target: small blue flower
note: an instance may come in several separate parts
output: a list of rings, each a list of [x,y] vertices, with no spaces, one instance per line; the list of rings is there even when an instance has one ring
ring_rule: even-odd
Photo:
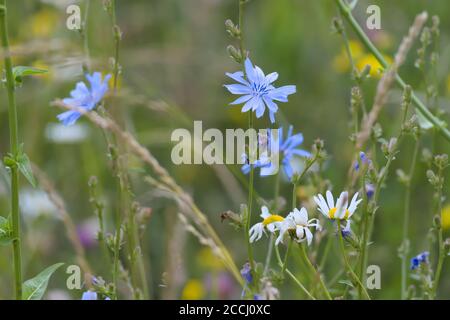
[[[352,233],[351,228],[351,220],[347,220],[347,223],[344,229],[341,230],[342,236],[345,238],[350,237]]]
[[[243,267],[240,271],[240,272],[242,276],[246,282],[246,284],[251,284],[253,280],[253,278],[251,272],[251,268],[250,263],[246,262]]]
[[[429,255],[429,251],[425,251],[416,256],[411,259],[411,267],[410,265],[411,270],[415,270],[416,269],[422,264],[427,264],[429,263],[428,259]]]
[[[105,76],[103,80],[100,72],[94,72],[92,75],[86,74],[86,78],[90,85],[89,89],[84,82],[78,82],[75,89],[70,92],[71,97],[63,99],[64,104],[76,108],[86,109],[86,111],[90,111],[101,101],[108,90],[108,82],[112,76],[108,74]],[[57,117],[64,125],[69,126],[75,123],[80,117],[81,113],[75,110],[69,110],[58,115]]]
[[[97,300],[97,293],[93,291],[87,291],[83,293],[81,301],[82,300]]]
[[[267,150],[276,150],[276,148],[272,148],[272,146],[278,144],[278,150],[281,161],[281,166],[289,180],[291,180],[294,173],[294,170],[291,163],[294,156],[306,157],[310,157],[311,155],[308,151],[298,148],[303,142],[303,136],[301,133],[293,134],[293,126],[290,126],[287,133],[286,137],[283,137],[283,128],[275,129],[268,129],[268,143]],[[278,167],[277,165],[273,163],[269,157],[262,157],[252,164],[255,168],[260,168],[260,176],[267,176],[275,174]],[[250,165],[247,160],[247,163],[243,165],[241,169],[244,174],[247,174],[250,170]],[[275,130],[277,130],[277,134],[275,134]],[[261,145],[261,138],[260,143]]]
[[[275,122],[275,114],[278,109],[278,107],[274,100],[280,102],[288,102],[288,96],[296,92],[296,85],[289,85],[276,88],[271,84],[278,79],[278,73],[274,72],[269,74],[266,76],[258,66],[254,66],[248,57],[245,62],[245,79],[244,76],[244,72],[240,71],[233,73],[226,73],[227,76],[238,82],[238,84],[225,85],[225,86],[231,94],[243,95],[231,103],[232,105],[245,104],[242,108],[242,112],[253,111],[256,113],[256,117],[260,118],[264,115],[266,107],[268,108],[270,121],[273,123]]]
[[[368,199],[371,199],[374,194],[375,190],[375,188],[373,184],[366,184],[365,188],[366,190],[366,194]]]
[[[359,157],[362,164],[367,165],[371,165],[371,161],[364,152],[360,152]],[[355,171],[359,171],[360,166],[360,162],[358,161],[356,161],[354,165],[354,167]]]

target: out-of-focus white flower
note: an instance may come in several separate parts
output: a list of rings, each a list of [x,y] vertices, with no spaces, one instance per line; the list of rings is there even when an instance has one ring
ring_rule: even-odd
[[[77,123],[71,126],[65,126],[59,123],[51,123],[46,126],[45,132],[46,138],[53,143],[66,144],[78,143],[84,140],[88,137],[89,133],[89,127],[86,125],[81,123]]]
[[[67,291],[59,289],[52,289],[54,290],[49,290],[47,294],[47,300],[71,300],[71,296],[70,295]]]
[[[318,230],[322,229],[317,218],[312,219],[308,220],[308,214],[306,209],[303,207],[299,210],[296,208],[289,214],[279,226],[280,233],[276,241],[276,245],[283,241],[284,235],[289,231],[293,231],[294,236],[294,240],[299,243],[306,240],[309,246],[312,241],[313,235],[309,228],[314,227]]]
[[[20,193],[20,205],[22,213],[26,216],[31,218],[35,218],[41,215],[55,216],[57,212],[57,208],[55,206],[50,200],[45,192],[41,190],[33,189],[23,189]]]

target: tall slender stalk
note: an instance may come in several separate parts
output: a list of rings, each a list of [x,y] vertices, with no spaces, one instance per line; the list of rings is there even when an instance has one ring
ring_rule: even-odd
[[[119,197],[119,204],[116,213],[116,240],[114,245],[116,253],[114,256],[114,276],[117,289],[117,277],[119,262],[120,240],[121,224],[121,212],[124,211],[127,213],[128,248],[131,259],[130,264],[131,279],[134,287],[137,287],[137,281],[140,280],[143,293],[145,299],[149,299],[149,291],[145,271],[145,265],[142,256],[139,236],[135,220],[135,215],[130,203],[130,193],[131,189],[128,174],[120,160],[121,152],[117,146],[115,134],[113,134],[112,148],[116,148],[117,154],[115,160],[115,165],[117,170]],[[119,60],[120,56],[120,52],[121,30],[117,23],[117,0],[111,0],[111,21],[113,30],[114,48],[113,81],[113,91],[114,97],[117,93],[120,68]],[[136,258],[136,267],[134,264]]]
[[[311,300],[316,300],[315,298],[295,276],[286,266],[284,269],[285,272],[300,288]],[[277,260],[280,267],[283,268],[283,262],[282,260],[277,246],[275,246],[275,251]]]
[[[249,231],[251,223],[252,210],[254,186],[254,167],[250,162],[249,185],[248,198],[247,215],[247,219],[245,228],[248,256],[249,261],[252,272],[254,272],[255,269],[253,257],[253,250],[249,238]],[[244,44],[244,34],[243,30],[244,22],[244,12],[245,4],[246,0],[239,0],[239,11],[238,24],[240,32],[239,39],[239,48],[241,53],[242,59],[242,65],[244,76],[245,74],[245,60],[246,56]],[[253,129],[253,113],[249,111],[248,120],[248,125],[249,129]]]
[[[86,68],[89,70],[91,65],[90,58],[89,40],[87,30],[89,16],[90,10],[90,4],[91,0],[85,0],[85,9],[82,33],[81,33],[83,41],[83,47],[85,55]]]
[[[302,256],[311,272],[313,274],[317,275],[321,287],[325,295],[328,300],[333,300],[322,278],[320,273],[312,263],[309,258],[304,245],[299,244],[301,250]],[[296,209],[297,204],[296,203],[297,197],[296,193],[297,185],[308,171],[318,158],[321,150],[316,150],[314,157],[311,159],[309,161],[298,178],[294,181],[293,185],[292,196],[292,210]],[[292,239],[288,247],[288,251],[286,254],[286,260],[287,262],[287,257],[292,241]]]
[[[274,243],[275,241],[273,232],[272,234],[271,232],[270,236],[268,249],[264,266],[263,276],[266,276],[269,270],[270,262],[271,262]],[[274,198],[274,203],[272,211],[273,210],[278,210],[278,201],[280,185],[280,175],[278,172],[275,177]]]
[[[300,244],[300,250],[301,254],[307,265],[310,270],[311,273],[316,275],[319,281],[319,283],[325,295],[328,300],[332,300],[332,298],[324,282],[320,273],[314,266],[311,262],[308,256],[304,245]]]
[[[403,232],[403,236],[402,247],[403,250],[401,258],[401,298],[406,300],[407,290],[407,261],[409,249],[409,243],[408,234],[410,213],[411,191],[411,181],[414,173],[418,155],[419,147],[420,146],[418,138],[415,139],[412,161],[409,170],[408,177],[408,181],[406,187],[404,202]]]
[[[445,254],[443,236],[442,226],[440,226],[438,232],[438,263],[436,268],[435,275],[433,280],[433,284],[431,294],[431,298],[433,299],[436,297],[441,273],[445,256]]]
[[[2,44],[4,55],[4,65],[6,76],[6,85],[8,100],[8,109],[11,153],[15,159],[19,151],[18,124],[16,103],[15,96],[15,80],[13,74],[13,69],[9,47],[6,0],[0,0],[0,29]],[[11,219],[12,225],[14,270],[15,278],[15,296],[17,300],[22,300],[22,272],[21,249],[20,221],[19,206],[19,173],[17,165],[11,165]]]
[[[361,290],[363,295],[366,299],[370,300],[370,297],[367,292],[364,286],[361,282],[360,280],[353,270],[349,262],[347,257],[345,248],[342,234],[341,221],[339,220],[337,221],[338,225],[338,231],[339,243],[343,257],[346,268],[352,279],[358,286]]]

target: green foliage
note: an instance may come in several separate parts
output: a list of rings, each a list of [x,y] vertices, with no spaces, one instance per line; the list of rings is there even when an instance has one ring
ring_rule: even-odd
[[[27,66],[17,66],[13,68],[13,76],[16,83],[16,87],[21,85],[23,81],[23,77],[28,76],[44,74],[48,72],[48,70]]]
[[[48,283],[51,277],[56,270],[61,267],[65,263],[57,263],[47,268],[40,273],[35,277],[24,282],[23,285],[23,300],[38,300],[42,299],[43,295],[44,295],[48,285]]]
[[[10,244],[13,240],[11,227],[10,220],[1,216],[0,217],[0,245],[6,245]]]

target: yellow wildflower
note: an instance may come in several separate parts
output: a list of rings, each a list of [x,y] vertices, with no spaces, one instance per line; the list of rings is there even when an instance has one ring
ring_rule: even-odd
[[[46,37],[50,36],[53,31],[57,29],[57,24],[59,20],[59,14],[55,10],[49,9],[42,9],[32,16],[30,23],[30,28],[32,35],[39,37]]]
[[[441,213],[441,222],[443,230],[447,230],[450,229],[450,204],[444,207]]]
[[[350,64],[347,52],[345,46],[343,46],[341,50],[340,54],[335,57],[332,63],[332,66],[335,71],[339,73],[344,73],[350,70]],[[351,40],[349,42],[349,48],[352,56],[354,60],[358,59],[364,52],[363,48],[359,41]]]
[[[384,69],[382,66],[375,57],[370,53],[368,54],[364,54],[361,58],[356,61],[356,68],[361,72],[367,65],[370,66],[370,75],[371,77],[380,78]],[[392,60],[389,56],[384,56],[385,60],[390,64]]]
[[[205,290],[203,285],[201,281],[196,279],[192,279],[188,281],[183,289],[181,297],[184,300],[199,300],[203,298],[205,294]]]
[[[203,248],[198,252],[197,257],[197,261],[199,265],[207,269],[217,270],[221,270],[225,267],[224,266],[221,260],[214,254],[210,248]]]

